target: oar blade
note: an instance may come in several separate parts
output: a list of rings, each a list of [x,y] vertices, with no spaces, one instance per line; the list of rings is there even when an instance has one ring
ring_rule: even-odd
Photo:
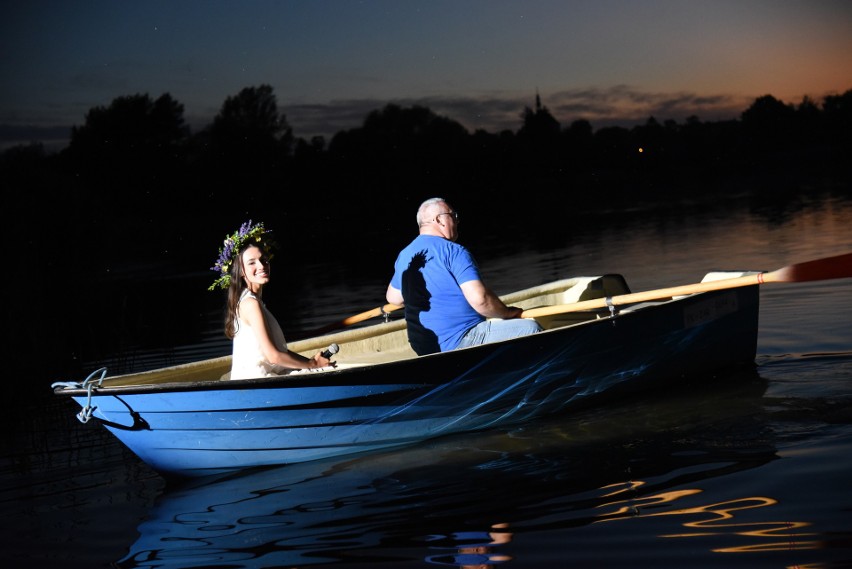
[[[772,282],[803,282],[852,277],[852,253],[819,259],[787,266],[770,273]]]

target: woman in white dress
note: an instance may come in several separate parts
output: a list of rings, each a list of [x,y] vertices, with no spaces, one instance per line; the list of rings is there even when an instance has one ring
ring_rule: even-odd
[[[309,358],[289,350],[282,330],[278,322],[262,301],[262,289],[270,280],[270,241],[264,238],[266,231],[262,223],[254,225],[249,220],[236,232],[226,238],[218,260],[212,269],[221,275],[211,286],[210,290],[220,287],[227,289],[228,293],[225,334],[233,340],[233,353],[230,379],[245,379],[286,374],[298,369],[313,369],[334,365],[320,352]]]

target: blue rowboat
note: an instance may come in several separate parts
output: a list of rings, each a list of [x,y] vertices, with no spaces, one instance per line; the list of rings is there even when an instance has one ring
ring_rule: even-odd
[[[82,409],[77,417],[85,423],[93,417],[145,462],[165,477],[195,477],[260,466],[282,465],[405,445],[444,435],[518,424],[543,416],[598,403],[606,397],[650,389],[688,378],[710,378],[727,369],[755,366],[761,273],[709,273],[702,283],[649,293],[632,293],[620,274],[564,279],[503,296],[504,302],[525,308],[525,316],[535,317],[545,330],[538,334],[485,345],[418,357],[409,347],[403,318],[292,342],[290,349],[309,355],[335,342],[340,348],[334,369],[247,380],[228,381],[229,356],[131,374],[108,376],[105,367],[92,373],[84,382],[54,382],[55,395],[72,398]]]

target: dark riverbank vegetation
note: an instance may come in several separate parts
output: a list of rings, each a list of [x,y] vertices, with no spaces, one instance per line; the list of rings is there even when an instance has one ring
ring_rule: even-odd
[[[463,211],[476,211],[464,221],[490,226],[495,215],[508,224],[519,223],[517,211],[536,216],[538,223],[604,210],[613,211],[724,198],[748,190],[752,179],[769,180],[759,199],[785,200],[819,182],[848,181],[852,154],[852,90],[817,101],[806,98],[794,106],[767,95],[760,97],[735,120],[704,122],[694,115],[682,123],[650,117],[639,126],[595,128],[581,117],[563,126],[535,96],[535,105],[520,112],[518,131],[469,132],[459,123],[423,107],[403,108],[392,103],[367,115],[361,127],[307,140],[294,136],[270,86],[261,84],[227,98],[211,124],[194,134],[184,122],[184,106],[166,93],[155,99],[146,94],[118,97],[108,106],[91,108],[83,125],[72,128],[69,146],[51,155],[39,144],[9,148],[0,157],[0,167],[9,213],[38,209],[58,212],[60,225],[86,232],[94,226],[115,231],[152,218],[188,227],[202,220],[217,236],[249,214],[282,219],[293,239],[305,236],[304,246],[342,233],[408,230],[417,202],[431,195],[446,195]],[[163,224],[161,239],[174,238],[170,224]]]

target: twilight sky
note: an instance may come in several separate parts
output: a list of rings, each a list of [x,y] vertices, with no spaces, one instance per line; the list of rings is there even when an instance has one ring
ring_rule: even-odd
[[[757,97],[767,94],[796,105],[807,95],[819,103],[826,94],[840,94],[852,88],[852,2],[845,0],[331,0],[0,0],[0,147],[40,140],[49,148],[68,136],[71,125],[82,125],[90,108],[109,105],[115,97],[147,93],[154,99],[167,92],[185,107],[186,122],[196,131],[209,124],[226,99],[246,87],[270,84],[296,137],[308,138],[360,126],[367,113],[391,102],[406,106],[421,104],[474,130],[518,130],[524,107],[533,107],[536,94],[564,128],[576,119],[588,119],[595,128],[615,124],[629,127],[650,117],[680,121],[693,114],[703,121],[737,118]]]

